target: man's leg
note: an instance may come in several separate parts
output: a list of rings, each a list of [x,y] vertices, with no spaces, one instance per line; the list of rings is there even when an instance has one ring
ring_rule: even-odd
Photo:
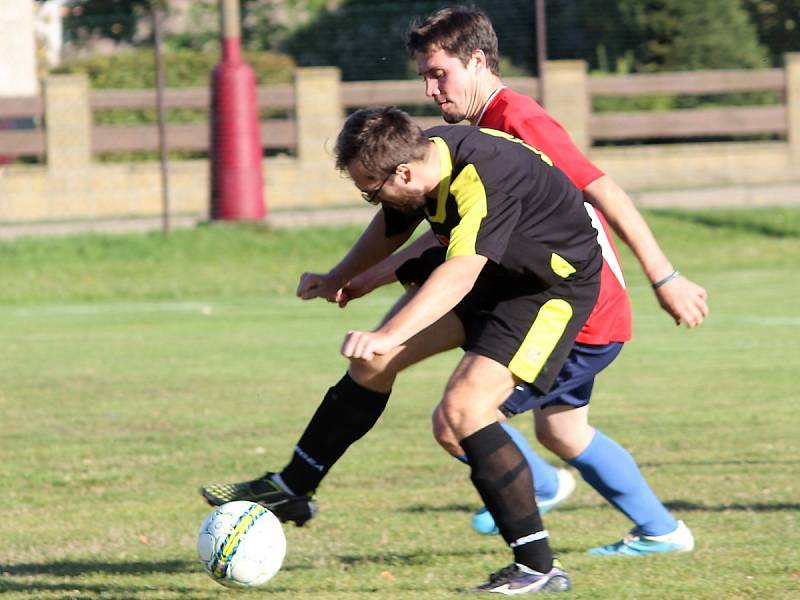
[[[505,421],[505,416],[498,412],[498,418],[503,428],[523,455],[532,473],[535,497],[541,514],[548,512],[569,496],[575,487],[574,477],[565,469],[559,469],[549,464],[534,451],[523,434]],[[445,419],[440,403],[436,408],[432,416],[433,432],[436,441],[450,454],[465,465],[469,464],[467,457],[458,442],[454,433]],[[472,515],[472,530],[484,535],[497,535],[499,531],[489,510],[484,505]]]
[[[464,334],[461,322],[453,314],[448,314],[389,354],[380,356],[370,361],[354,360],[341,380],[328,390],[316,412],[312,417],[295,448],[290,461],[280,473],[269,472],[260,479],[230,484],[214,484],[201,488],[201,493],[209,503],[216,505],[235,500],[250,500],[268,506],[280,519],[301,525],[315,514],[316,508],[309,498],[332,467],[350,446],[372,428],[384,410],[396,375],[405,368],[429,356],[458,346],[463,343]],[[411,297],[408,293],[397,304],[390,315]]]
[[[498,418],[503,428],[511,438],[525,458],[531,470],[534,481],[534,491],[537,499],[551,497],[556,493],[558,486],[558,470],[543,459],[534,451],[523,434],[507,422],[502,414],[498,412]],[[434,438],[449,454],[464,464],[468,464],[468,460],[443,414],[441,405],[438,405],[432,414],[432,422]]]
[[[578,408],[561,405],[556,405],[537,410],[535,415],[537,437],[542,444],[578,470],[586,482],[616,508],[633,521],[635,535],[642,540],[638,542],[639,553],[621,543],[616,543],[602,549],[594,549],[592,553],[639,554],[674,551],[687,551],[693,549],[693,540],[687,527],[673,517],[651,490],[630,453],[615,441],[590,426],[588,422],[589,405]],[[648,544],[648,539],[667,537]],[[677,536],[674,540],[669,537],[673,534]]]
[[[455,433],[471,467],[471,479],[482,499],[495,517],[500,533],[513,551],[514,563],[493,575],[488,583],[478,589],[482,591],[497,591],[503,587],[524,585],[530,591],[552,588],[554,592],[569,589],[569,580],[565,573],[553,565],[553,555],[534,498],[531,471],[520,451],[497,420],[497,409],[513,388],[514,378],[506,367],[489,358],[468,352],[459,364],[449,381],[441,405],[444,416]]]

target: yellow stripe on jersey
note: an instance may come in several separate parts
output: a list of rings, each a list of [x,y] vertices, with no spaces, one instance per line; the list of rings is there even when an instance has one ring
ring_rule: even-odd
[[[474,165],[470,164],[463,168],[450,187],[450,192],[455,199],[460,221],[451,231],[446,259],[458,256],[468,256],[476,254],[476,242],[478,233],[482,220],[487,214],[487,195],[479,174]]]
[[[553,272],[563,278],[567,278],[572,274],[576,272],[576,270],[571,264],[558,254],[552,252],[551,256],[550,265]]]
[[[438,149],[440,164],[440,180],[437,197],[436,212],[432,215],[428,215],[430,222],[443,223],[446,218],[446,204],[449,194],[451,177],[453,167],[449,148],[444,140],[439,137],[432,137],[431,140]]]
[[[550,299],[542,305],[529,331],[519,349],[508,365],[509,370],[516,376],[529,383],[535,380],[562,336],[573,314],[572,306],[563,299]]]
[[[536,154],[549,166],[553,167],[553,161],[549,156],[532,146],[506,132],[489,128],[479,128],[483,133],[508,140],[522,145]]]

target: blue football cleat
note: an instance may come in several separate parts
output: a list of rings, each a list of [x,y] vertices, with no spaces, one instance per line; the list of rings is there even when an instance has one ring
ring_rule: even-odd
[[[694,539],[692,533],[683,521],[678,521],[678,527],[671,533],[659,536],[648,536],[639,534],[636,529],[632,530],[620,541],[604,546],[591,549],[587,552],[592,555],[609,556],[644,556],[652,554],[691,552],[694,548]]]

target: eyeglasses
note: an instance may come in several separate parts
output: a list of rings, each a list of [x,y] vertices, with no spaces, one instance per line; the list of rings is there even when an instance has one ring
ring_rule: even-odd
[[[361,191],[361,195],[364,200],[368,203],[372,205],[376,205],[380,202],[377,197],[388,180],[394,173],[394,171],[385,177],[381,184],[376,190],[369,192],[365,191]]]

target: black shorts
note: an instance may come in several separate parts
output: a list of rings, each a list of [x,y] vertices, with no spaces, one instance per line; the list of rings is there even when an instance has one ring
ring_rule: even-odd
[[[542,394],[549,391],[573,346],[574,342],[595,304],[599,288],[599,281],[602,258],[599,250],[575,273],[568,278],[557,282],[547,281],[529,275],[512,272],[489,261],[479,276],[473,288],[455,308],[454,312],[464,326],[466,339],[463,349],[492,359],[508,367],[514,375]],[[421,285],[445,259],[445,248],[433,248],[401,265],[396,272],[399,281],[405,285]]]

